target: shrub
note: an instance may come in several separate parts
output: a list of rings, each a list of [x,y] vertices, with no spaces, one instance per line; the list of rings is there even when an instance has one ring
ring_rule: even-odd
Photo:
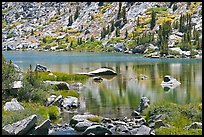
[[[59,108],[55,106],[49,106],[48,109],[48,115],[50,120],[55,120],[59,118],[60,114]]]

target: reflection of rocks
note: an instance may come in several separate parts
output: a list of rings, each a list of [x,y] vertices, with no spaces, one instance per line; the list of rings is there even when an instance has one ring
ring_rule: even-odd
[[[92,79],[96,82],[100,82],[104,80],[100,77],[95,77]]]
[[[143,74],[140,74],[139,77],[140,80],[145,80],[149,77]]]
[[[69,89],[77,90],[81,90],[85,87],[82,83],[78,82],[77,83],[71,84],[69,87]]]

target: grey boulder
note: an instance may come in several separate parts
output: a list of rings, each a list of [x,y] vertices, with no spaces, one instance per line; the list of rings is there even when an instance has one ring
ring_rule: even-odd
[[[24,107],[21,105],[20,104],[17,100],[18,99],[14,98],[10,101],[12,102],[6,102],[4,108],[5,111],[13,111],[20,110],[24,110]]]
[[[37,122],[37,115],[32,115],[22,120],[12,124],[9,124],[3,127],[3,131],[4,130],[11,135],[25,135],[34,127],[36,122]]]

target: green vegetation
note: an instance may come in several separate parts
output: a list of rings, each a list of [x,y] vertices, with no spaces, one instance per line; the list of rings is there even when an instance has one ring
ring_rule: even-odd
[[[96,116],[92,117],[88,117],[87,120],[94,122],[100,123],[102,119],[103,118],[99,116]]]
[[[89,76],[82,74],[70,74],[59,72],[52,72],[53,75],[49,75],[49,72],[38,72],[38,76],[40,80],[45,81],[45,80],[58,81],[65,81],[69,83],[79,82],[83,82],[89,78]]]
[[[202,107],[201,105],[197,103],[193,104],[181,105],[176,104],[167,102],[159,102],[161,103],[157,103],[150,105],[150,107],[145,110],[144,110],[143,114],[146,115],[147,122],[149,120],[149,116],[150,116],[153,114],[165,114],[165,117],[161,118],[161,119],[165,124],[169,124],[171,126],[169,127],[157,128],[155,129],[156,133],[156,135],[189,135],[202,134],[202,129],[192,129],[188,130],[184,128],[194,122],[202,122]]]

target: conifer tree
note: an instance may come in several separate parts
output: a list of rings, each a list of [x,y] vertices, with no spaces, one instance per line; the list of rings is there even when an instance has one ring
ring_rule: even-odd
[[[156,21],[156,13],[152,10],[151,16],[150,29],[152,30],[154,28]]]
[[[125,6],[123,6],[122,13],[123,23],[126,24],[127,23],[126,10]]]
[[[121,12],[122,2],[119,2],[119,11],[118,9],[117,19],[120,19],[121,15]]]

